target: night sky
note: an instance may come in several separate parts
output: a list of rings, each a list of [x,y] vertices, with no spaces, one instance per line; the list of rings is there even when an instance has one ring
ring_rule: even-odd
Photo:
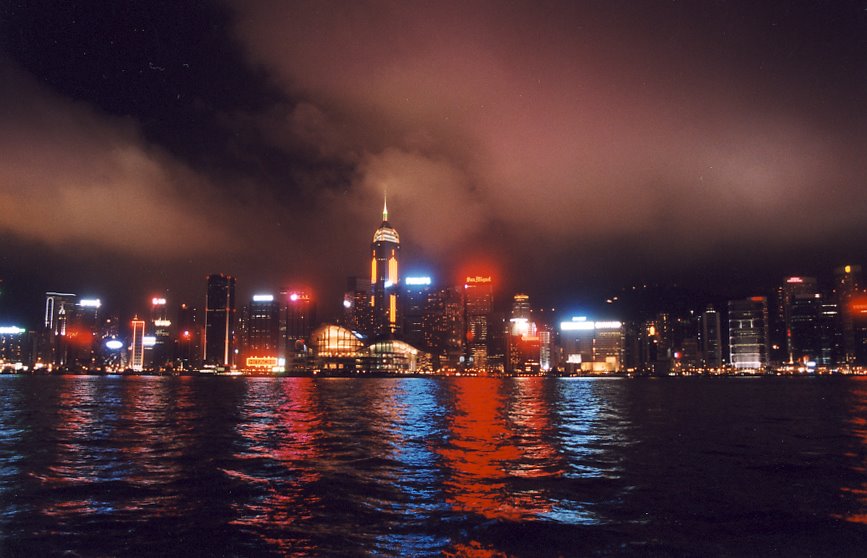
[[[401,234],[403,267],[451,284],[468,268],[495,272],[504,296],[522,289],[536,301],[569,306],[636,282],[673,282],[729,296],[745,296],[790,274],[829,276],[834,265],[867,260],[867,1],[739,2],[718,1],[407,2],[160,1],[0,2],[0,278],[4,279],[0,321],[37,322],[44,290],[65,290],[99,297],[121,313],[143,310],[152,293],[168,290],[173,302],[203,303],[206,274],[221,271],[237,276],[241,302],[254,291],[306,285],[317,291],[324,317],[336,312],[347,276],[367,274],[369,246],[387,189],[391,222]]]

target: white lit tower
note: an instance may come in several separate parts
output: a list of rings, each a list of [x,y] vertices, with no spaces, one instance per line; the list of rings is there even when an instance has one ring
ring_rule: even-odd
[[[151,300],[150,325],[145,328],[150,330],[154,337],[154,343],[152,353],[153,366],[158,370],[166,367],[173,359],[173,348],[171,326],[173,325],[168,315],[168,307],[166,298],[163,296],[154,296]]]
[[[387,203],[383,205],[383,221],[374,234],[371,246],[371,271],[373,322],[373,334],[375,339],[392,338],[398,333],[399,326],[398,307],[398,295],[399,275],[398,270],[400,243],[398,234],[388,221]]]

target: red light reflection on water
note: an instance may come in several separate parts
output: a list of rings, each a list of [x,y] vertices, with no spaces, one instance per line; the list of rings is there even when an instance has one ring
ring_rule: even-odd
[[[312,519],[319,497],[305,489],[322,477],[316,466],[321,455],[318,446],[322,419],[317,411],[316,386],[314,380],[309,378],[298,378],[277,383],[265,381],[250,383],[246,415],[240,422],[239,432],[246,443],[244,452],[234,456],[245,461],[271,460],[283,466],[284,471],[278,474],[255,471],[223,470],[226,474],[264,492],[264,497],[238,506],[239,517],[230,523],[250,528],[267,543],[283,552],[298,552],[304,549],[313,550],[314,546],[308,539],[286,537],[286,528]]]
[[[446,482],[447,500],[455,509],[480,515],[485,518],[515,521],[531,519],[550,510],[552,504],[539,492],[514,490],[510,484],[511,477],[534,477],[552,474],[549,470],[534,466],[532,462],[525,459],[525,452],[512,441],[516,428],[542,428],[547,408],[523,409],[518,415],[522,423],[517,425],[510,423],[506,411],[508,402],[501,389],[503,382],[495,379],[467,378],[452,382],[456,411],[450,422],[451,444],[439,451],[453,477]],[[534,451],[550,456],[555,450],[541,443]],[[539,455],[530,455],[531,460]]]
[[[52,464],[48,465],[44,471],[30,471],[30,476],[37,479],[46,488],[59,496],[65,493],[62,487],[91,484],[94,480],[92,468],[85,456],[86,450],[82,442],[86,441],[95,423],[93,413],[95,406],[94,383],[73,377],[64,377],[58,393],[57,407],[55,422],[56,450]],[[92,513],[95,505],[89,500],[72,500],[59,497],[47,504],[40,511],[43,515],[54,518]]]
[[[852,432],[860,441],[863,448],[867,448],[867,382],[862,378],[852,379],[857,383],[852,392],[852,417],[850,421]],[[867,524],[867,481],[862,481],[857,487],[842,487],[841,490],[844,494],[851,495],[858,504],[859,502],[862,508],[858,511],[842,516],[844,520],[855,523]],[[856,463],[855,469],[863,478],[867,478],[867,463]],[[856,453],[850,453],[847,457],[857,458]]]

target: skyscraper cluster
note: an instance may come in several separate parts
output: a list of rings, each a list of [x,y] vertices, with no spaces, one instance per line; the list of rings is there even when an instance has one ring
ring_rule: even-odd
[[[483,273],[465,276],[460,284],[439,284],[430,277],[402,275],[399,234],[389,221],[387,205],[371,240],[369,277],[349,277],[340,316],[334,323],[319,323],[314,294],[307,288],[283,289],[256,294],[238,305],[235,277],[216,273],[206,277],[203,305],[178,304],[162,293],[150,298],[148,311],[122,321],[107,311],[99,298],[47,291],[41,327],[35,332],[14,326],[0,326],[0,355],[4,370],[156,373],[357,374],[385,373],[504,374],[659,374],[859,371],[867,365],[867,294],[862,286],[861,266],[847,265],[835,270],[833,283],[824,289],[815,277],[787,276],[773,292],[716,303],[667,308],[661,300],[654,311],[618,317],[618,296],[608,300],[612,310],[602,319],[558,315],[555,309],[534,307],[530,295],[521,292],[497,304],[495,277]]]

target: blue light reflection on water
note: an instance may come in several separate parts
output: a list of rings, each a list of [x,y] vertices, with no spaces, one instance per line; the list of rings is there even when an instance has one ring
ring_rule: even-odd
[[[812,381],[508,379],[415,379],[2,377],[0,385],[0,555],[52,555],[70,551],[82,555],[453,555],[650,554],[666,555],[819,554],[850,555],[867,516],[867,446],[863,415],[867,392],[857,381]]]

